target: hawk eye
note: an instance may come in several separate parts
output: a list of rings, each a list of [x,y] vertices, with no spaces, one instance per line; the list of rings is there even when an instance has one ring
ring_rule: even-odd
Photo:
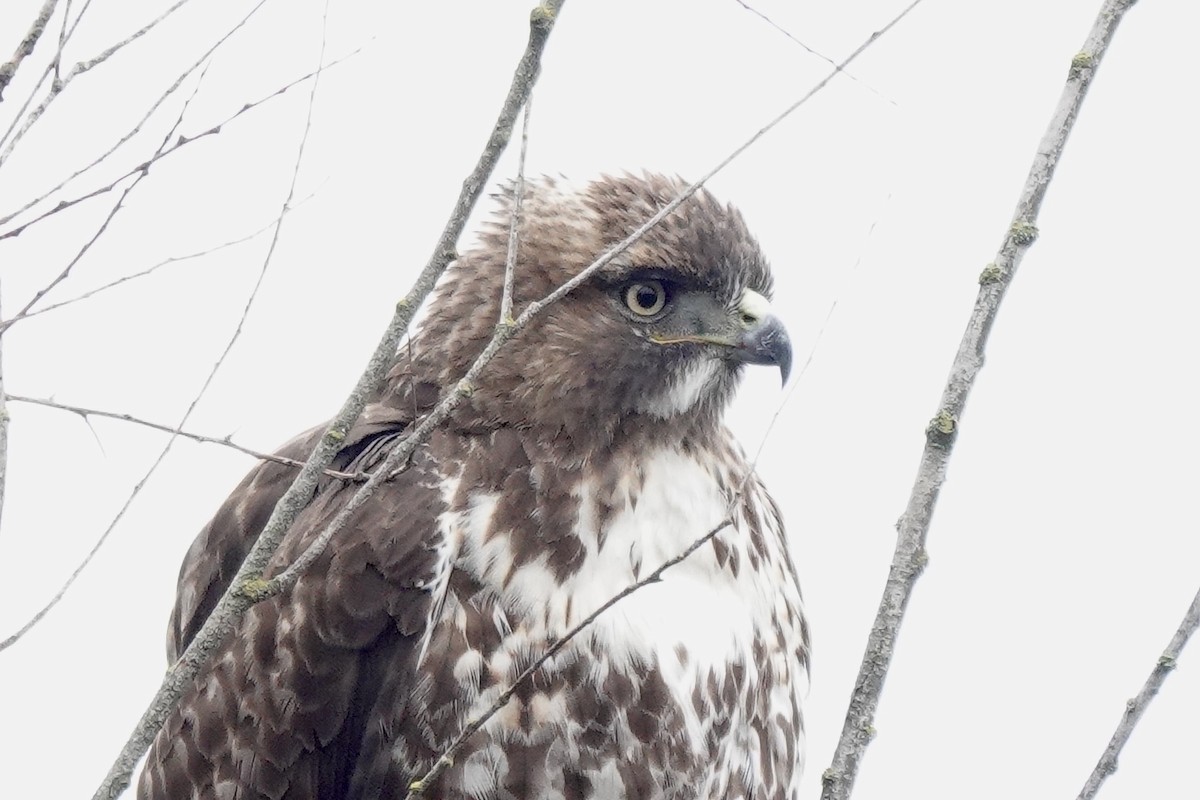
[[[646,317],[655,316],[661,312],[667,303],[667,292],[662,282],[655,280],[645,280],[631,283],[627,286],[624,292],[624,299],[627,306],[635,315]]]

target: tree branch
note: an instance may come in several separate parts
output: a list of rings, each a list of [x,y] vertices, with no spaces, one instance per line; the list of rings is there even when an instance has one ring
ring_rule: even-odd
[[[214,444],[230,448],[259,460],[272,462],[298,469],[303,467],[303,462],[294,459],[255,450],[241,445],[233,441],[230,436],[214,437],[182,430],[177,426],[173,426],[142,419],[129,414],[70,405],[49,399],[10,394],[0,394],[0,401],[5,400],[56,409],[77,415],[87,421],[92,417],[96,417],[117,420],[149,428],[201,443]],[[338,479],[358,482],[365,481],[369,476],[363,472],[350,473],[326,468],[325,474]],[[0,392],[2,392],[2,375],[0,375]],[[0,469],[0,482],[4,474]]]
[[[569,642],[597,620],[602,614],[625,598],[648,585],[659,582],[667,569],[680,563],[732,523],[731,518],[726,518],[695,540],[682,552],[664,562],[645,577],[629,585],[603,603],[553,643],[536,659],[529,664],[483,713],[472,719],[445,749],[429,771],[421,778],[410,784],[405,800],[416,800],[436,782],[448,767],[452,765],[454,757],[464,742],[474,734],[508,703],[519,687]],[[742,483],[742,488],[752,473],[748,472]],[[740,493],[740,489],[733,499],[735,503]]]
[[[1128,701],[1122,718],[1108,745],[1079,795],[1077,800],[1092,800],[1108,776],[1117,770],[1118,757],[1149,704],[1158,693],[1170,672],[1174,670],[1184,647],[1191,636],[1200,625],[1200,591],[1194,598],[1181,623],[1166,649],[1158,659],[1154,668],[1136,697]]]
[[[102,63],[121,49],[146,34],[159,24],[167,19],[190,0],[178,0],[156,18],[129,36],[104,50],[93,58],[76,63],[61,79],[57,73],[57,57],[54,65],[56,77],[46,98],[29,114],[0,154],[0,166],[6,161],[17,144],[47,110],[49,106],[75,78]],[[264,3],[260,2],[250,13],[252,15]],[[87,3],[80,13],[80,19],[87,8]]]
[[[146,171],[157,162],[202,139],[219,134],[232,122],[300,84],[347,60],[360,52],[363,48],[358,48],[292,80],[268,94],[244,104],[235,112],[224,119],[190,136],[182,134],[167,146],[152,154],[150,158],[136,165],[102,186],[67,200],[63,200],[29,220],[0,233],[0,240],[18,236],[31,226],[80,203],[111,191],[125,179]],[[28,201],[22,206],[0,217],[0,225],[6,224],[30,209],[45,201],[72,181],[100,164],[139,131],[163,100],[179,87],[174,83],[133,128],[104,153],[85,166],[77,170],[38,197]]]
[[[898,540],[880,606],[871,631],[832,764],[823,775],[822,800],[844,800],[850,796],[863,755],[874,734],[874,718],[894,650],[895,642],[914,585],[927,560],[926,538],[966,401],[982,366],[985,347],[1000,304],[1022,258],[1037,236],[1036,221],[1046,192],[1089,87],[1120,20],[1135,0],[1105,0],[1081,51],[1072,58],[1065,87],[1035,157],[995,262],[986,266],[979,278],[980,288],[939,405],[939,409],[926,430],[926,442],[908,505],[897,524]]]
[[[26,35],[19,44],[12,59],[0,66],[0,102],[3,102],[3,93],[15,75],[17,70],[25,57],[31,55],[45,30],[57,4],[57,0],[45,0],[43,5]]]
[[[531,14],[529,43],[519,62],[508,95],[477,164],[466,180],[433,254],[408,294],[397,303],[396,311],[354,389],[328,427],[292,485],[279,500],[265,526],[231,584],[180,659],[172,667],[94,796],[94,800],[112,800],[128,786],[133,768],[215,647],[228,635],[251,602],[243,587],[260,576],[288,528],[310,499],[322,472],[333,460],[349,430],[393,362],[401,338],[416,311],[446,266],[456,257],[455,245],[473,208],[511,136],[518,111],[526,99],[539,70],[542,53],[564,0],[548,0]]]
[[[250,233],[191,253],[168,257],[144,269],[128,274],[67,299],[40,307],[9,319],[0,319],[0,334],[20,320],[36,317],[48,312],[58,310],[103,293],[118,286],[150,275],[167,266],[204,257],[228,248],[252,241],[268,231],[273,230],[281,218],[297,208],[313,196],[311,194],[291,204],[269,222]]]
[[[0,643],[0,651],[12,646],[42,620],[60,601],[105,543],[133,502],[167,456],[179,435],[177,431],[186,423],[205,394],[240,336],[274,254],[285,214],[281,213],[277,219],[273,237],[255,284],[252,289],[233,333],[165,445],[146,473],[136,485],[116,515],[85,557],[54,596],[21,628]],[[15,319],[28,312],[34,303],[55,285],[66,277],[72,267],[105,229],[125,198],[145,173],[142,173],[125,192],[98,232],[85,246],[62,274],[49,286],[38,292]],[[305,146],[311,125],[312,108],[319,80],[315,80],[310,94],[308,114],[298,150],[288,194],[283,206],[285,211],[293,197]],[[192,94],[184,105],[175,124],[164,140],[164,147],[181,123],[188,106],[199,90],[199,81]],[[324,57],[324,38],[320,57]]]

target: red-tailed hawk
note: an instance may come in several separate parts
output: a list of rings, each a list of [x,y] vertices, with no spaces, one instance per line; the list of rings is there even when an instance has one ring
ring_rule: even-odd
[[[473,715],[484,709],[554,640],[619,591],[677,555],[728,516],[732,524],[656,582],[623,599],[549,660],[463,748],[426,797],[444,799],[795,798],[804,754],[800,697],[807,687],[808,633],[779,512],[721,420],[744,363],[777,365],[786,376],[791,356],[786,332],[768,308],[771,280],[766,262],[738,212],[701,191],[585,284],[543,312],[492,360],[475,391],[413,456],[407,469],[377,491],[289,592],[253,606],[203,670],[157,736],[141,776],[137,795],[145,800],[402,798]],[[503,212],[444,274],[426,318],[333,465],[342,470],[370,470],[465,372],[489,340],[499,317],[511,198],[505,196]],[[609,177],[575,191],[550,178],[526,186],[515,283],[515,313],[556,288],[633,231],[686,187],[678,179]],[[295,473],[288,467],[265,462],[250,473],[195,540],[182,565],[167,654],[174,660],[195,635]],[[293,562],[357,487],[328,477],[282,542],[269,574]],[[302,459],[320,434],[312,430],[281,452]]]

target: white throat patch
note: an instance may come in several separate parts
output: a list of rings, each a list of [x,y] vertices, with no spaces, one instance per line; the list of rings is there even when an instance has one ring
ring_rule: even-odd
[[[665,419],[691,410],[712,382],[722,365],[715,357],[692,363],[675,375],[663,391],[648,398],[638,407],[638,411],[661,419]]]

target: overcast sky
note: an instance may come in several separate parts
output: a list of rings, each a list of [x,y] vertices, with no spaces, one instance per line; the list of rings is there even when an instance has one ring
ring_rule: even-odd
[[[1200,478],[1196,223],[1200,213],[1200,117],[1195,107],[1197,4],[1143,0],[1130,11],[1096,80],[1042,211],[1040,237],[1024,261],[995,326],[986,367],[970,402],[929,538],[930,564],[914,592],[855,798],[1074,798],[1200,584],[1196,491]],[[926,1],[842,76],[711,182],[712,191],[742,208],[776,270],[776,303],[808,368],[782,393],[768,369],[750,373],[729,419],[750,452],[766,438],[758,468],[784,508],[814,633],[814,673],[806,711],[810,739],[804,797],[816,798],[840,728],[924,439],[984,268],[1000,245],[1027,169],[1100,0]],[[525,41],[530,0],[435,3],[331,0],[326,58],[364,49],[322,77],[296,195],[306,200],[289,215],[242,334],[187,427],[266,451],[337,410],[400,297],[425,261],[492,122]],[[534,99],[528,170],[585,180],[603,171],[650,169],[697,177],[823,77],[829,66],[734,0],[569,2],[551,39]],[[150,698],[166,665],[162,642],[178,564],[192,537],[253,461],[224,447],[179,441],[64,602],[0,661],[0,797],[89,798]],[[266,234],[14,326],[2,338],[6,390],[176,423],[232,334],[270,243]],[[161,262],[248,235],[276,218],[288,190],[308,101],[306,82],[157,164],[47,304]],[[12,403],[8,483],[0,541],[0,639],[44,604],[101,534],[166,441],[158,431]],[[106,151],[182,71],[252,6],[249,0],[199,1],[68,88],[0,167],[0,217],[23,205]],[[321,44],[323,0],[274,0],[218,51],[178,130],[191,137],[315,67]],[[1186,652],[1100,796],[1108,800],[1199,795],[1200,663]],[[112,192],[0,242],[3,318],[9,318],[68,264],[113,206]],[[908,0],[776,2],[751,3],[809,47],[837,61],[894,16]],[[84,194],[148,158],[197,84],[194,73],[126,147],[48,202]],[[160,12],[165,2],[95,3],[64,54],[68,64],[89,58]],[[0,53],[10,53],[43,0],[6,0],[0,7]],[[49,57],[45,42],[4,95],[2,134]],[[503,158],[496,179],[515,174],[515,148]]]

